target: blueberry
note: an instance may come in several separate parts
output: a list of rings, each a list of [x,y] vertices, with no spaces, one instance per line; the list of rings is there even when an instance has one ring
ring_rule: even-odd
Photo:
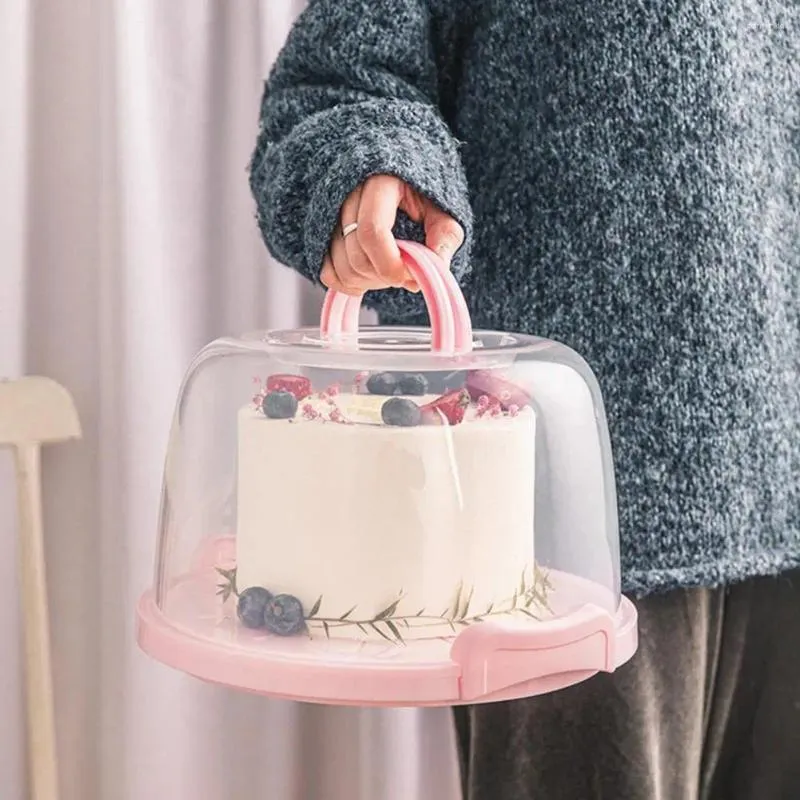
[[[237,607],[237,613],[240,620],[246,627],[256,629],[264,627],[265,621],[265,610],[267,605],[272,598],[272,594],[264,588],[255,586],[245,589],[239,596]]]
[[[423,374],[410,373],[400,376],[398,383],[399,393],[403,395],[422,396],[428,391],[428,381]]]
[[[299,599],[289,594],[280,594],[271,598],[267,604],[264,613],[264,626],[270,633],[281,636],[289,636],[297,634],[305,630],[306,626],[303,607]]]
[[[456,390],[463,388],[466,382],[467,373],[464,371],[457,371],[446,374],[443,378],[444,393]]]
[[[391,426],[412,427],[420,424],[422,415],[419,406],[410,399],[394,397],[383,403],[381,410],[381,415],[384,423]]]
[[[298,402],[294,395],[286,391],[279,390],[277,391],[269,392],[264,398],[262,402],[262,409],[265,415],[272,419],[292,419],[296,414],[298,406]]]
[[[391,373],[385,372],[370,375],[367,381],[366,386],[369,393],[376,395],[391,396],[395,394],[398,388],[398,384],[397,377]]]

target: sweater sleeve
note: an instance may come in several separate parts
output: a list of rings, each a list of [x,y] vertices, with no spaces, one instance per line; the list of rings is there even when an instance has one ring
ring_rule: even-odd
[[[250,167],[250,187],[256,202],[259,229],[272,256],[316,282],[343,202],[352,190],[372,174],[389,174],[400,178],[455,218],[465,230],[466,241],[452,262],[457,278],[466,274],[472,225],[468,189],[458,150],[459,146],[438,108],[438,79],[428,0],[311,0],[293,28],[265,84],[261,105],[259,134]],[[421,229],[399,213],[394,233],[422,240]]]

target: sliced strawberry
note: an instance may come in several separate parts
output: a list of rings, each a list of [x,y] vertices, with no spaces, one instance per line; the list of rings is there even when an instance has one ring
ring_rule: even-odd
[[[465,413],[470,401],[469,394],[462,388],[448,393],[425,405],[421,409],[424,424],[440,424],[457,425],[463,421]]]
[[[303,400],[311,394],[312,390],[311,383],[309,379],[302,376],[286,374],[271,375],[267,378],[266,387],[267,391],[285,391],[290,393],[299,401]]]
[[[484,370],[469,372],[466,379],[466,388],[470,396],[474,401],[479,402],[482,396],[488,397],[492,401],[500,404],[504,410],[508,410],[511,406],[515,406],[519,409],[530,404],[531,399],[525,390],[498,374]]]

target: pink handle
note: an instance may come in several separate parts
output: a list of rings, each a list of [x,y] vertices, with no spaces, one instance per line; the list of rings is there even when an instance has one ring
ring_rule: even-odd
[[[403,262],[419,286],[428,309],[432,329],[431,348],[434,352],[456,354],[469,352],[472,348],[472,327],[469,312],[463,295],[454,277],[441,259],[430,249],[416,242],[397,240]],[[326,295],[322,310],[320,325],[321,334],[327,338],[343,334],[353,334],[358,332],[359,313],[362,298],[342,294],[330,289]]]
[[[578,669],[593,671],[613,671],[616,665],[614,620],[607,610],[593,604],[587,604],[567,616],[520,628],[510,628],[498,622],[483,622],[466,628],[455,640],[451,648],[451,657],[461,668],[461,696],[467,701],[505,690],[515,685],[547,676]]]

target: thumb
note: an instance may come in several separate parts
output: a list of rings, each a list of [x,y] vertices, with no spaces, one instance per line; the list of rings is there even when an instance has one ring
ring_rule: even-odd
[[[426,239],[426,245],[437,253],[444,261],[448,267],[453,257],[464,241],[464,231],[458,222],[439,208],[431,204],[425,211],[424,224]]]

